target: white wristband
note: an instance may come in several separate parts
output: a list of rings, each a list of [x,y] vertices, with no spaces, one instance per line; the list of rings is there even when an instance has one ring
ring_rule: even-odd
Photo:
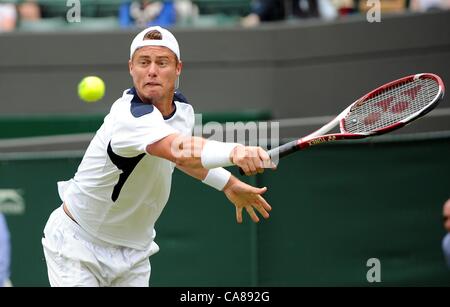
[[[230,159],[230,155],[233,149],[240,144],[236,143],[228,143],[213,141],[207,141],[202,150],[201,155],[201,162],[203,167],[207,169],[211,169],[219,167],[224,167],[233,165]]]
[[[228,182],[231,176],[231,173],[223,168],[216,168],[209,170],[209,171],[206,177],[202,182],[220,191],[222,191],[225,186]]]

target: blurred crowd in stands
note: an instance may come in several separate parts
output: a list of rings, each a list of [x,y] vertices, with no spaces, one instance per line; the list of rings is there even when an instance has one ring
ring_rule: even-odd
[[[282,20],[299,21],[309,19],[319,19],[330,20],[356,14],[365,14],[372,6],[373,0],[223,0],[81,0],[77,1],[57,0],[0,0],[0,32],[12,31],[16,29],[33,30],[42,29],[46,30],[57,29],[68,24],[66,17],[67,11],[78,2],[80,6],[81,19],[79,23],[74,23],[74,27],[85,24],[85,29],[104,29],[136,27],[140,28],[152,25],[159,25],[167,27],[176,26],[212,26],[230,24],[246,27],[253,27],[265,22],[284,21]],[[381,13],[396,13],[408,11],[421,12],[450,9],[450,0],[380,0]]]
[[[251,27],[264,22],[291,19],[319,18],[329,20],[353,14],[364,14],[374,6],[374,1],[360,0],[256,0],[251,2],[251,13],[242,19],[241,26]],[[381,13],[400,13],[406,11],[424,12],[432,10],[446,10],[450,9],[450,0],[380,0],[380,9]]]

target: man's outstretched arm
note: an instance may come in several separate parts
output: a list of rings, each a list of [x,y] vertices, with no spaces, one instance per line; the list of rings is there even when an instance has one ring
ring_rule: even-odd
[[[203,168],[210,169],[229,166],[234,164],[238,166],[244,171],[246,175],[253,175],[264,172],[264,168],[272,167],[272,163],[268,154],[260,147],[245,146],[235,143],[227,143],[207,140],[203,138],[199,137],[184,136],[180,134],[171,134],[155,143],[148,145],[146,150],[149,154],[169,160],[177,164],[177,166],[192,168]]]

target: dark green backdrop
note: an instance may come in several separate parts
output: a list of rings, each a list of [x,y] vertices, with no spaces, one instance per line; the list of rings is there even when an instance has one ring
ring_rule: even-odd
[[[226,199],[224,195],[176,171],[171,198],[157,225],[157,241],[161,248],[160,252],[151,258],[152,266],[151,285],[156,286],[317,286],[371,285],[366,280],[368,258],[378,258],[381,263],[381,285],[450,285],[450,271],[445,267],[440,244],[444,233],[441,216],[442,204],[450,194],[448,176],[450,172],[450,135],[440,135],[439,137],[383,138],[379,141],[359,142],[319,146],[286,158],[275,172],[268,171],[255,179],[260,186],[268,186],[267,198],[273,207],[270,219],[257,225],[251,223],[247,217],[242,225],[236,224],[233,206]],[[0,189],[20,189],[26,203],[25,215],[7,215],[12,237],[12,282],[17,286],[48,286],[40,239],[45,222],[50,212],[60,204],[56,189],[56,181],[70,178],[74,173],[81,157],[78,153],[65,155],[7,154],[0,155]]]

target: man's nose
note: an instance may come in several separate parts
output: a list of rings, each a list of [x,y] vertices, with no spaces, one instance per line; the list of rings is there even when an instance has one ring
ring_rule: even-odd
[[[156,64],[157,63],[151,63],[148,68],[148,75],[152,75],[152,76],[157,74],[157,70],[158,68]]]

